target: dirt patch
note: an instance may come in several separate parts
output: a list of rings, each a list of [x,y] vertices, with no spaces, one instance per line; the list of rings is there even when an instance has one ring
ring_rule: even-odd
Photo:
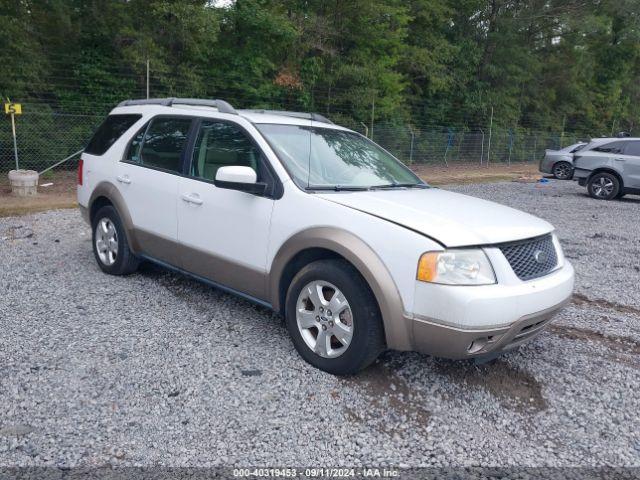
[[[414,427],[423,428],[427,427],[431,414],[423,405],[423,399],[410,388],[406,381],[381,362],[378,362],[356,376],[341,379],[340,384],[353,388],[368,400],[369,406],[366,411],[360,412],[350,407],[346,408],[347,416],[353,422],[378,423],[377,427],[386,433],[397,432],[396,425],[400,422],[405,423],[410,420]],[[340,396],[339,391],[332,391],[331,395],[336,399]]]
[[[73,208],[77,206],[76,197],[76,171],[57,171],[59,172],[47,173],[39,179],[38,195],[31,197],[16,197],[11,194],[11,189],[6,174],[0,174],[0,217],[21,215],[43,211],[64,208]],[[52,185],[44,187],[42,185],[51,183]]]
[[[463,383],[470,387],[477,387],[482,388],[495,397],[506,407],[523,412],[533,412],[544,411],[548,406],[542,394],[541,384],[529,373],[514,367],[502,360],[497,360],[483,365],[477,365],[472,362],[459,362],[437,361],[436,366],[437,372],[449,377],[456,383]]]
[[[488,166],[476,164],[457,164],[447,167],[443,165],[415,165],[409,166],[413,171],[430,184],[434,185],[455,184],[478,183],[487,183],[505,181],[535,181],[543,176],[538,172],[536,164],[524,164],[520,163],[511,165],[497,164]]]
[[[590,299],[584,295],[575,293],[572,298],[572,303],[576,305],[586,305],[595,306],[610,310],[613,310],[619,313],[632,315],[635,316],[640,316],[640,309],[624,305],[611,302],[601,299]]]
[[[606,348],[618,353],[640,355],[640,342],[629,337],[606,335],[602,333],[591,330],[561,325],[553,324],[549,326],[549,331],[561,337],[570,339],[587,341],[599,343]]]

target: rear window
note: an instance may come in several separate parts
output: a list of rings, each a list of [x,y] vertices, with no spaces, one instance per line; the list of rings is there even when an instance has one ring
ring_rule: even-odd
[[[580,144],[571,150],[570,153],[574,153],[579,151],[585,147],[587,145],[585,144]]]
[[[118,115],[109,115],[106,119],[100,126],[89,142],[84,151],[86,153],[94,155],[103,155],[128,129],[143,116],[139,114],[122,114]]]

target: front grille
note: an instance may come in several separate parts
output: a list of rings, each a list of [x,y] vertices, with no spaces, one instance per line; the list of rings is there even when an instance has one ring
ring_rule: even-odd
[[[500,249],[507,259],[516,275],[522,280],[529,280],[543,276],[551,272],[556,267],[558,260],[551,234],[545,236],[499,246]]]

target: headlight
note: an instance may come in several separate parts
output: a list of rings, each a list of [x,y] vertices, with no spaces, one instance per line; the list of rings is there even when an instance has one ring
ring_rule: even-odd
[[[496,283],[496,278],[490,262],[485,253],[480,249],[454,249],[441,252],[426,252],[420,258],[418,266],[417,279],[426,282],[451,285],[487,285]]]

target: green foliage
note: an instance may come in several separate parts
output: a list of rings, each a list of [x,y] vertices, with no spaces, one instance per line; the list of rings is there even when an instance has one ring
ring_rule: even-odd
[[[224,98],[241,107],[315,110],[362,132],[373,120],[380,125],[440,125],[455,129],[487,127],[492,107],[495,126],[520,131],[540,130],[600,135],[622,130],[637,130],[640,117],[640,0],[372,0],[239,0],[228,2],[193,0],[0,0],[0,61],[5,69],[0,79],[0,94],[22,101],[49,105],[54,112],[102,115],[123,98],[141,98],[146,94],[146,64],[150,64],[150,96],[195,96]],[[404,144],[408,133],[403,133],[395,142]]]

